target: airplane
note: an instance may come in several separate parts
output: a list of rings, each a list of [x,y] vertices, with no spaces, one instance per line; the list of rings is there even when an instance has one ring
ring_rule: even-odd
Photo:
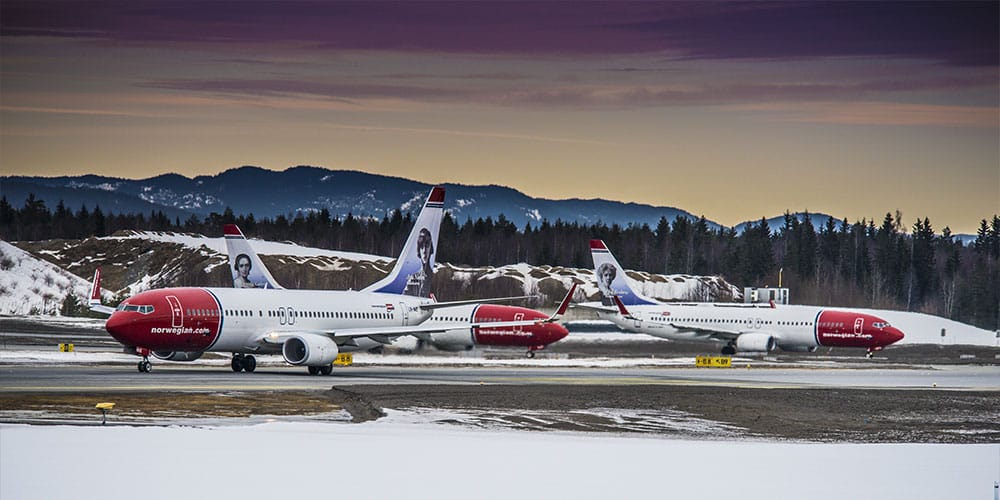
[[[842,309],[800,305],[773,305],[706,303],[663,303],[638,293],[629,283],[629,278],[602,240],[591,240],[590,244],[598,286],[603,298],[601,302],[581,303],[574,306],[595,310],[600,318],[609,320],[624,330],[670,339],[724,342],[721,353],[729,356],[741,352],[761,353],[777,349],[793,352],[814,352],[818,346],[867,348],[867,356],[903,338],[905,334],[885,320],[873,315]]]
[[[366,350],[389,343],[398,336],[485,327],[498,328],[556,321],[565,309],[547,318],[503,322],[491,317],[484,321],[426,323],[435,309],[482,302],[472,301],[435,302],[429,295],[429,284],[434,263],[434,253],[422,250],[435,247],[443,212],[444,188],[434,186],[427,198],[398,260],[387,276],[364,291],[330,291],[240,288],[177,287],[144,291],[124,300],[114,310],[100,303],[101,269],[96,269],[89,303],[91,310],[110,314],[105,329],[124,346],[124,352],[142,356],[136,367],[141,372],[151,372],[150,356],[171,361],[193,361],[207,352],[232,352],[231,368],[235,371],[253,372],[256,367],[255,354],[281,354],[286,362],[295,366],[306,366],[311,375],[332,373],[332,363],[340,352]]]
[[[487,323],[495,321],[545,320],[548,316],[533,309],[509,305],[491,304],[489,299],[476,303],[437,308],[425,324],[432,325],[442,323],[467,322],[466,328],[413,334],[419,339],[445,351],[470,350],[477,346],[527,347],[526,356],[533,359],[536,352],[568,335],[568,330],[562,325],[552,322],[539,322],[530,324],[499,327],[492,323],[488,326],[472,327],[473,323]],[[284,289],[273,277],[236,224],[226,224],[223,229],[229,261],[232,265],[234,287],[240,286],[273,289]],[[559,308],[564,312],[575,291],[575,283],[567,294]],[[364,292],[374,292],[381,286],[377,283],[360,290]],[[493,300],[503,301],[524,297],[513,297]],[[416,285],[407,285],[412,289]]]

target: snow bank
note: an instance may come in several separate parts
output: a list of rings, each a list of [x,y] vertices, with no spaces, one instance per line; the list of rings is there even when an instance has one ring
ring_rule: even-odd
[[[786,498],[880,500],[887,498],[990,498],[1000,470],[1000,445],[827,444],[670,440],[645,437],[537,432],[467,430],[451,426],[377,421],[363,424],[299,422],[277,422],[248,426],[192,427],[87,427],[0,425],[0,497],[14,499],[85,498],[118,499],[170,499],[192,494],[201,498],[412,498],[455,499],[565,498],[580,499],[635,498],[725,498],[758,499]]]

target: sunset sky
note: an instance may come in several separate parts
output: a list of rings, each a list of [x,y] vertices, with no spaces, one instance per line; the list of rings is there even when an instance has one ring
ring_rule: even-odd
[[[435,183],[502,184],[544,198],[600,198],[678,207],[727,225],[802,209],[857,220],[900,210],[908,227],[916,217],[929,217],[936,231],[975,232],[980,219],[1000,213],[1000,10],[998,2],[787,3],[413,2],[50,2],[0,1],[0,175],[96,175],[142,178],[173,171],[192,177],[250,164],[279,171],[297,164],[359,170]]]

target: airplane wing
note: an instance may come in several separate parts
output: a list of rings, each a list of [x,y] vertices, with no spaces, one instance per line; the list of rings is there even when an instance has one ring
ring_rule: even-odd
[[[427,310],[432,310],[440,308],[461,305],[487,303],[497,303],[537,297],[536,295],[528,295],[524,296],[504,297],[499,298],[483,299],[473,299],[457,301],[441,302],[436,302],[419,306],[420,309]]]
[[[597,303],[591,302],[593,303],[577,303],[573,304],[573,308],[578,308],[591,310],[609,313],[613,313],[618,312],[618,308],[602,305],[604,304]]]
[[[364,328],[351,328],[332,330],[285,330],[269,332],[255,339],[257,343],[270,344],[280,344],[291,337],[299,335],[318,335],[332,339],[340,345],[351,344],[354,339],[366,337],[378,343],[387,344],[391,343],[395,338],[406,335],[414,335],[445,332],[451,330],[461,330],[479,327],[490,328],[496,328],[522,326],[529,326],[548,321],[546,319],[532,320],[492,322],[453,322],[415,325],[411,326]]]
[[[707,328],[702,325],[690,324],[674,322],[669,322],[670,326],[681,331],[696,333],[704,336],[721,340],[732,340],[746,332],[712,328]]]

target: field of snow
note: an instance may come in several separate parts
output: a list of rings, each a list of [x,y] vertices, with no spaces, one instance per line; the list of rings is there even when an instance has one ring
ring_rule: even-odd
[[[90,296],[91,286],[90,282],[18,248],[0,239],[0,296],[0,314],[20,315],[37,314],[58,314],[66,295],[73,294],[82,304]],[[110,292],[104,291],[103,296],[109,300],[112,296]]]
[[[598,436],[572,433],[481,430],[419,423],[420,417],[392,411],[387,418],[362,424],[327,422],[273,422],[260,424],[188,427],[62,426],[0,425],[0,499],[100,498],[105,499],[171,499],[186,495],[201,498],[372,498],[495,499],[525,498],[602,499],[612,498],[869,499],[989,499],[994,493],[994,482],[1000,479],[1000,445],[856,444],[827,444],[710,440],[675,440],[625,435]]]

